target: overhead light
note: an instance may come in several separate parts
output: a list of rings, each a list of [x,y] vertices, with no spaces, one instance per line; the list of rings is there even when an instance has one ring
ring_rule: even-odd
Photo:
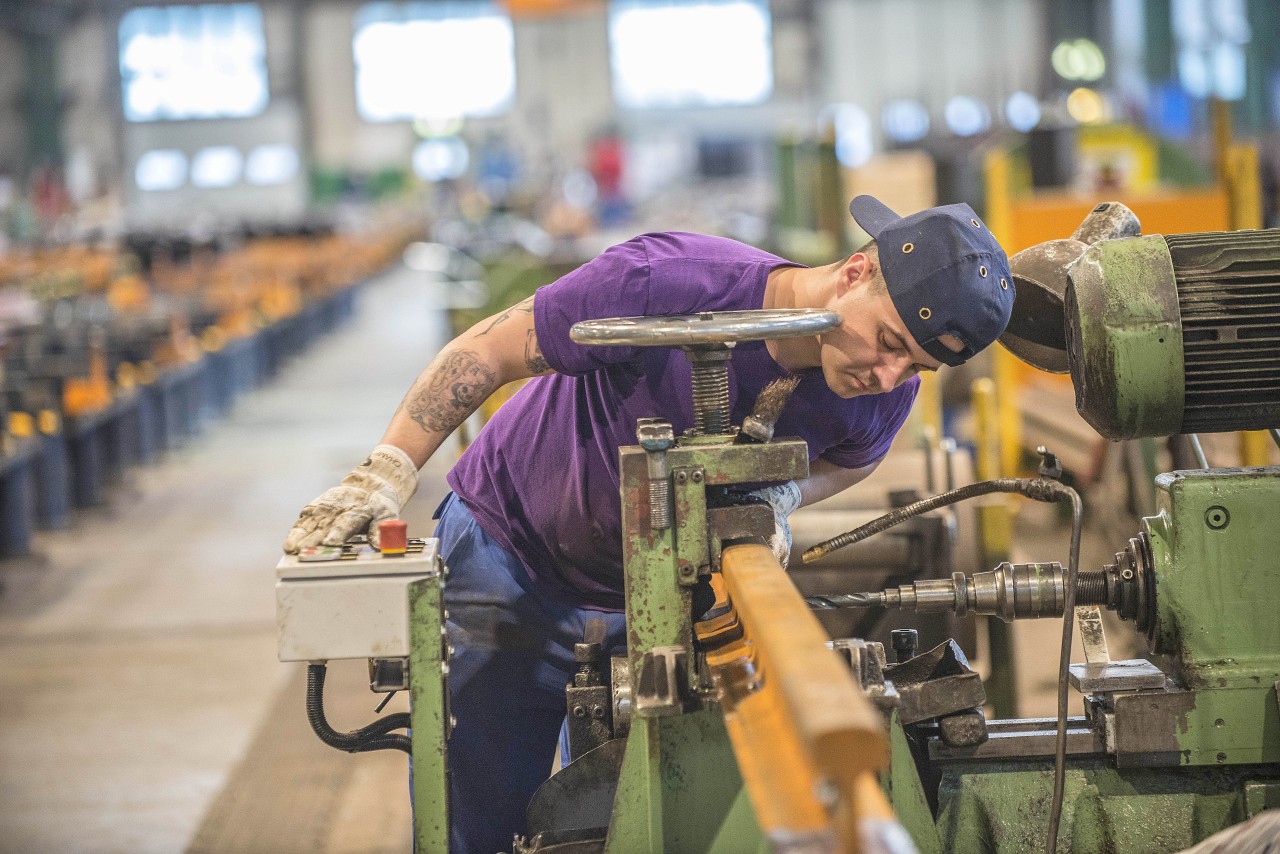
[[[923,139],[929,131],[930,121],[928,111],[920,101],[913,99],[896,99],[886,102],[881,111],[881,124],[885,134],[891,140],[898,143],[911,143]]]
[[[958,137],[969,137],[984,132],[990,128],[991,122],[990,111],[985,103],[971,96],[959,95],[951,98],[944,107],[944,119],[949,130]]]
[[[1105,58],[1099,46],[1087,38],[1061,41],[1053,50],[1051,56],[1051,64],[1057,74],[1067,80],[1090,82],[1098,80],[1104,75],[1106,68]]]
[[[1041,112],[1038,100],[1032,95],[1024,91],[1019,91],[1010,96],[1007,100],[1005,106],[1005,117],[1010,127],[1017,131],[1025,133],[1035,128],[1040,120]]]
[[[1067,99],[1067,109],[1072,118],[1082,124],[1095,124],[1104,121],[1109,117],[1106,102],[1099,93],[1092,89],[1085,87],[1079,87],[1071,92]]]

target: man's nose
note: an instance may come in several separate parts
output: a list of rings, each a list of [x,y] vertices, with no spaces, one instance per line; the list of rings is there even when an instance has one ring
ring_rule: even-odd
[[[894,388],[906,378],[909,360],[903,356],[891,355],[881,361],[873,371],[880,391],[888,391]]]

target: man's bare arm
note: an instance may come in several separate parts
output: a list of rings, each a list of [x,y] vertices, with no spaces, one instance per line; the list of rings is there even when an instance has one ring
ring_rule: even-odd
[[[402,401],[381,441],[403,449],[418,467],[422,466],[456,428],[471,415],[488,396],[507,382],[550,372],[537,341],[533,318],[533,296],[480,322],[448,344],[420,374]]]
[[[863,480],[879,466],[879,460],[866,466],[852,469],[839,466],[824,459],[819,458],[810,465],[810,477],[797,481],[802,497],[801,506],[807,506],[837,494]]]

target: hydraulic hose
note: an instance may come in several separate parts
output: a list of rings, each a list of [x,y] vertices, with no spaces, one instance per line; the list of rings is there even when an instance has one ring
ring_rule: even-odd
[[[352,732],[339,732],[331,727],[325,716],[323,702],[323,690],[328,666],[321,664],[308,664],[306,706],[308,719],[317,737],[328,746],[350,753],[367,752],[384,749],[398,749],[411,754],[411,739],[405,734],[390,734],[392,730],[410,727],[410,715],[402,712],[389,715]]]
[[[807,549],[802,556],[803,562],[808,563],[821,558],[839,549],[863,540],[921,514],[971,498],[994,493],[1018,494],[1041,502],[1052,502],[1066,499],[1065,492],[1074,492],[1057,481],[1043,478],[1001,478],[971,484],[915,502],[890,512],[860,527]]]
[[[1047,854],[1055,854],[1064,795],[1067,711],[1068,703],[1069,669],[1083,520],[1082,502],[1077,492],[1055,480],[1043,478],[1001,478],[970,484],[902,507],[844,534],[814,546],[804,552],[802,560],[807,563],[825,556],[836,550],[868,538],[918,515],[971,498],[994,493],[1018,494],[1042,502],[1070,501],[1072,510],[1072,529],[1069,560],[1064,585],[1063,627],[1059,663],[1055,749],[1054,786],[1046,845]]]

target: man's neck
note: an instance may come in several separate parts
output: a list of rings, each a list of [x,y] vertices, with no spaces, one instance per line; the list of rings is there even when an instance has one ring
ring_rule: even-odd
[[[788,309],[827,308],[834,297],[835,287],[832,269],[830,265],[816,268],[796,267],[780,267],[771,272],[767,281],[763,309]],[[781,366],[792,372],[820,366],[820,344],[817,336],[768,340],[766,344],[769,353]]]

